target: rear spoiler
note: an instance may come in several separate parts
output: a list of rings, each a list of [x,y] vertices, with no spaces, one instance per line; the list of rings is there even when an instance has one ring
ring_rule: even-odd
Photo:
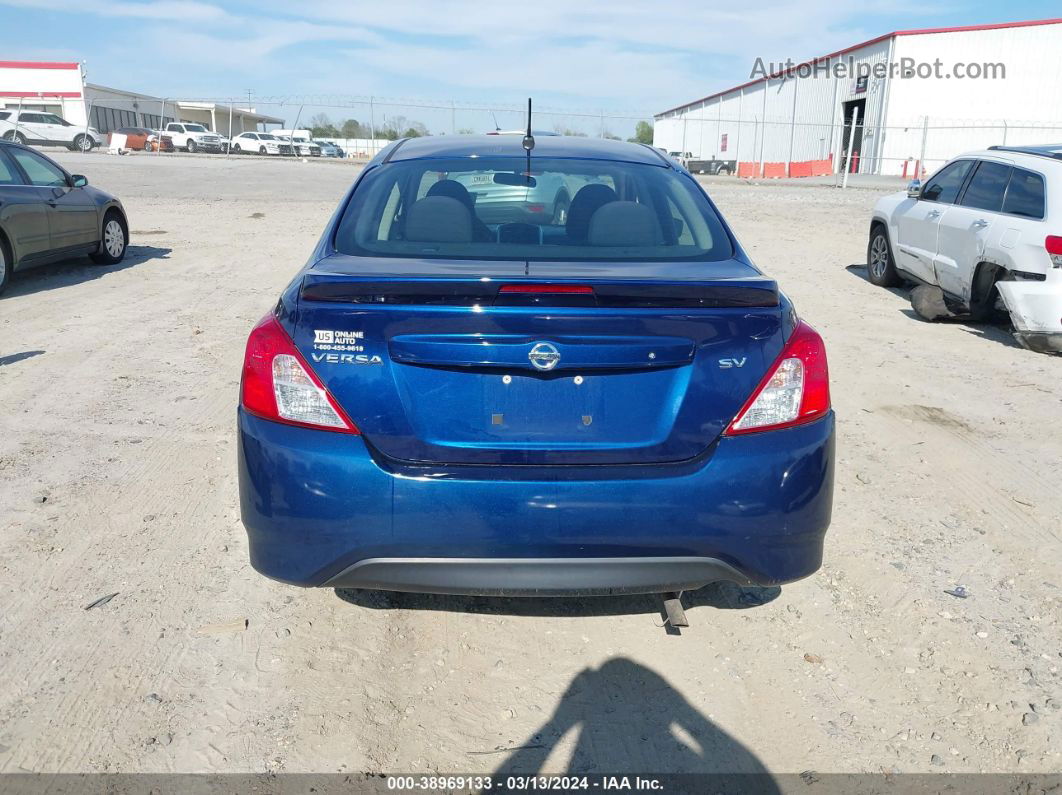
[[[302,301],[362,304],[505,307],[524,306],[623,308],[739,308],[776,307],[780,302],[777,283],[767,278],[728,279],[715,282],[608,281],[569,281],[454,279],[428,277],[421,279],[360,279],[345,275],[307,273],[304,277],[301,292]]]

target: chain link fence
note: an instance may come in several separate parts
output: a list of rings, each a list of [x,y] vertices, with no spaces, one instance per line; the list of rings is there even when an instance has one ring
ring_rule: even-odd
[[[927,116],[886,124],[867,123],[854,112],[843,120],[824,122],[803,118],[797,106],[791,118],[697,118],[691,114],[655,119],[649,110],[615,111],[535,106],[532,123],[534,131],[648,142],[679,157],[693,172],[761,178],[856,174],[911,178],[926,175],[961,152],[995,145],[1014,146],[1062,142],[1062,122],[1023,121],[985,118],[950,119]],[[341,95],[254,95],[176,99],[95,95],[90,85],[78,117],[104,134],[123,127],[160,128],[173,121],[202,124],[226,140],[243,132],[274,129],[311,130],[316,139],[337,143],[349,157],[365,161],[396,137],[520,130],[527,126],[525,103],[473,103]],[[62,115],[67,108],[54,100],[27,98],[5,101],[9,109],[17,104]]]

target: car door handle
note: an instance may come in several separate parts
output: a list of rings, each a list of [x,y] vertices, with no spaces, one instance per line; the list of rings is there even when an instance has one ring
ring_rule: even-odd
[[[926,219],[939,217],[941,215],[941,211],[933,210],[927,213]]]
[[[972,226],[976,228],[983,228],[988,226],[989,222],[984,219],[979,219],[973,222]]]

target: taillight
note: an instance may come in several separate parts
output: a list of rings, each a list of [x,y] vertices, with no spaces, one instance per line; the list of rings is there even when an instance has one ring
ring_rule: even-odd
[[[1045,241],[1045,246],[1047,251],[1051,258],[1052,262],[1055,267],[1062,267],[1062,237],[1058,236],[1048,236]]]
[[[813,421],[823,416],[830,408],[829,380],[826,353],[822,337],[810,326],[801,320],[777,359],[725,432],[727,436],[791,427]]]
[[[290,337],[272,314],[267,314],[252,330],[247,342],[241,386],[241,404],[246,411],[262,418],[286,424],[357,434],[359,430],[346,415],[296,349]]]

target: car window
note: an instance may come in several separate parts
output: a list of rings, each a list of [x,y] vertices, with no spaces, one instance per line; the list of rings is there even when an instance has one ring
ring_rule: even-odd
[[[336,230],[336,248],[343,253],[365,256],[564,261],[626,261],[723,260],[733,255],[733,248],[718,216],[696,183],[663,166],[569,158],[532,160],[530,175],[524,158],[482,157],[400,161],[377,167],[362,179]]]
[[[62,126],[73,126],[60,117],[53,114],[42,114],[42,121],[45,123]]]
[[[946,167],[927,182],[920,196],[921,200],[945,203],[954,203],[965,180],[975,162],[971,160],[961,160]]]
[[[989,161],[981,161],[960,201],[961,206],[998,212],[1002,209],[1004,198],[1012,169],[1010,165]]]
[[[0,185],[19,185],[23,184],[21,177],[13,165],[6,158],[4,152],[0,151]]]
[[[66,175],[60,168],[42,156],[29,150],[21,149],[14,149],[10,153],[26,173],[32,185],[50,187],[66,187],[68,184]]]
[[[1003,212],[1019,216],[1037,219],[1043,219],[1045,215],[1045,186],[1043,176],[1022,169],[1014,168],[1003,206]]]
[[[207,132],[207,129],[203,125],[197,124],[186,124],[186,130],[190,132]]]
[[[0,120],[5,120],[9,118],[11,114],[10,112],[4,111],[0,111]]]

